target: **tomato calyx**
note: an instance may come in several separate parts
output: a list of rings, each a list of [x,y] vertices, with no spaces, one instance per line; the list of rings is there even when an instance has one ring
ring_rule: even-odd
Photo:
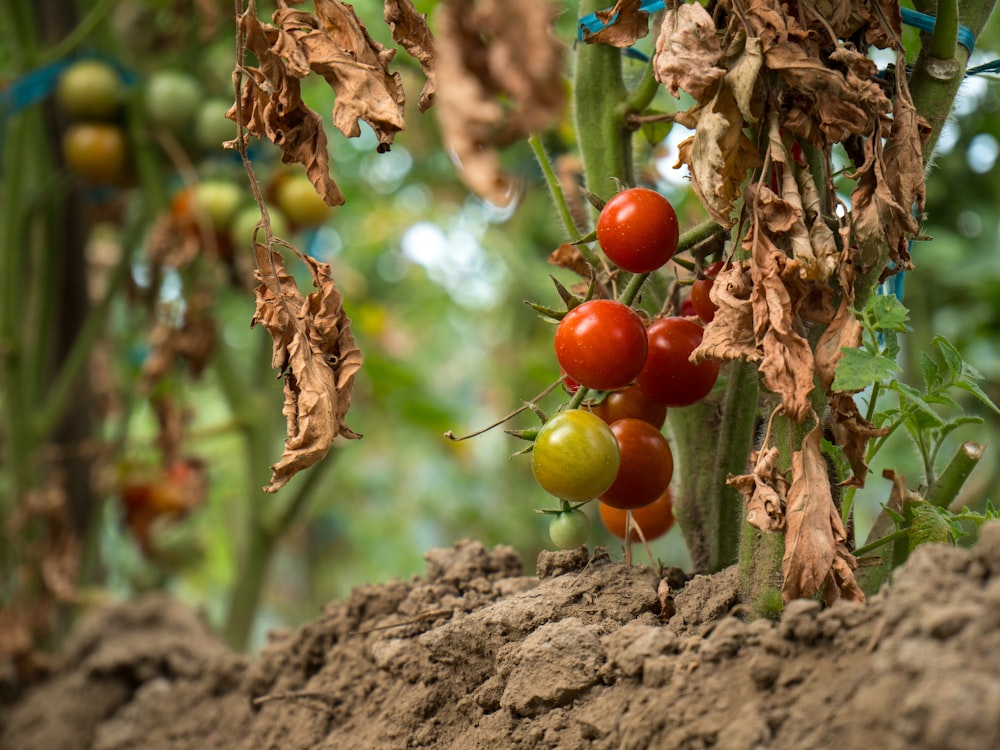
[[[588,264],[590,275],[587,291],[583,297],[574,294],[552,275],[549,276],[566,308],[561,310],[552,308],[527,300],[523,302],[544,318],[557,322],[562,320],[568,312],[593,298],[596,287],[596,275],[593,267]]]

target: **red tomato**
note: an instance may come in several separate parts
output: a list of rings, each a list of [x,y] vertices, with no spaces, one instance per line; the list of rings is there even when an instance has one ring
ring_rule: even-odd
[[[723,269],[724,261],[718,261],[705,268],[702,273],[703,278],[699,278],[693,283],[690,298],[695,312],[703,322],[708,323],[713,320],[717,306],[710,298],[710,291],[718,274]]]
[[[597,223],[597,237],[599,245],[613,263],[624,270],[636,273],[644,273],[654,271],[667,263],[676,251],[679,237],[678,216],[669,201],[657,192],[644,188],[630,188],[619,193],[609,200],[602,210]]]
[[[703,327],[691,320],[678,317],[669,317],[654,322],[648,329],[649,350],[646,363],[636,380],[637,385],[647,397],[657,403],[670,407],[681,407],[693,404],[705,397],[712,389],[718,377],[719,365],[715,360],[707,359],[696,365],[689,361],[690,355],[701,342],[703,334]]]
[[[660,430],[665,422],[667,408],[648,399],[637,386],[633,385],[620,390],[609,393],[602,402],[592,407],[592,411],[610,425],[620,419],[632,418],[640,419],[649,423]]]
[[[590,300],[570,310],[558,325],[554,342],[556,356],[564,372],[573,380],[585,387],[601,390],[613,390],[626,386],[634,380],[645,363],[647,348],[646,332],[641,320],[633,310],[620,302],[609,300]]]
[[[652,541],[666,534],[674,524],[674,518],[672,508],[672,495],[669,486],[653,503],[632,510],[633,524],[639,526],[646,541]],[[626,510],[613,507],[599,502],[599,512],[602,523],[609,532],[620,539],[624,540],[626,535]],[[639,541],[639,537],[634,528],[631,535],[631,542]]]
[[[600,497],[601,502],[617,508],[630,509],[646,505],[657,499],[669,485],[673,472],[673,458],[669,444],[658,428],[642,420],[629,418],[617,421],[611,425],[611,430],[618,442],[621,457],[620,464],[615,480]]]

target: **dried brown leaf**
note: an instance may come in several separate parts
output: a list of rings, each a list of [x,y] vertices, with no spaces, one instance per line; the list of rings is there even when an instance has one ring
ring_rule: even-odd
[[[858,348],[861,344],[863,329],[853,310],[852,296],[845,294],[833,319],[826,328],[817,342],[815,352],[816,373],[824,390],[829,392],[836,373],[837,364],[842,356],[842,348]]]
[[[792,453],[792,484],[788,494],[786,512],[787,527],[782,568],[784,576],[782,598],[786,603],[796,598],[811,597],[826,585],[825,597],[833,598],[842,597],[862,602],[864,598],[854,579],[853,572],[857,562],[846,548],[847,535],[833,500],[827,466],[821,447],[822,431],[818,425],[805,436],[801,450]]]
[[[702,341],[692,355],[696,363],[707,357],[725,361],[740,358],[755,362],[760,358],[753,332],[753,308],[750,299],[752,283],[748,264],[733,263],[718,274],[710,290],[710,298],[717,306],[715,317],[705,330]]]
[[[548,262],[552,265],[569,270],[586,279],[590,279],[592,275],[592,269],[590,265],[582,255],[578,247],[569,243],[563,243],[549,255]]]
[[[435,50],[433,37],[429,29],[425,16],[417,12],[411,0],[385,0],[384,13],[384,20],[390,27],[393,39],[405,49],[407,53],[419,62],[426,77],[426,81],[421,91],[418,103],[419,111],[424,112],[433,105],[436,93]]]
[[[772,446],[757,455],[752,472],[746,475],[734,476],[730,475],[727,479],[727,485],[732,486],[747,498],[747,523],[767,533],[779,532],[785,528],[784,502],[787,491],[787,482],[777,469],[777,461],[780,455],[778,448]]]
[[[312,71],[321,74],[337,95],[333,109],[333,123],[346,137],[355,137],[361,134],[359,121],[363,120],[371,126],[379,140],[378,152],[388,151],[396,134],[405,127],[403,112],[405,98],[399,73],[390,73],[388,66],[397,50],[385,48],[371,36],[351,6],[338,0],[315,0],[315,16],[290,9],[279,9],[275,14],[275,22],[293,35],[304,52]]]
[[[594,34],[583,28],[583,41],[588,44],[606,44],[614,47],[623,48],[633,46],[637,40],[645,37],[649,32],[648,21],[649,13],[640,9],[642,0],[617,0],[613,8],[596,12],[595,16],[603,23],[610,24]]]
[[[508,205],[515,195],[515,182],[502,170],[497,150],[549,126],[561,113],[566,98],[562,80],[563,47],[552,34],[553,8],[549,3],[532,0],[448,0],[439,7],[437,17],[438,89],[437,112],[446,144],[463,180],[476,194],[498,205]]]
[[[259,67],[247,67],[238,103],[227,112],[227,117],[246,127],[249,135],[270,140],[282,149],[282,160],[286,163],[302,163],[317,192],[329,206],[344,204],[343,194],[330,176],[326,137],[321,117],[304,103],[301,97],[300,79],[310,74],[310,65],[304,49],[290,32],[258,20],[255,0],[250,0],[247,9],[239,18],[239,28],[245,39],[246,48],[257,57]],[[310,22],[304,22],[304,28],[311,28]],[[299,16],[286,16],[287,21]]]
[[[813,354],[808,342],[796,328],[796,320],[793,302],[805,297],[800,271],[802,266],[778,249],[764,232],[752,232],[753,286],[750,298],[753,310],[754,333],[758,346],[763,352],[760,368],[764,387],[781,397],[785,414],[800,424],[812,410],[809,395],[813,388]]]
[[[341,295],[330,275],[330,266],[303,255],[310,269],[317,290],[303,297],[294,279],[285,269],[282,256],[258,244],[257,309],[251,325],[263,324],[271,336],[273,344],[272,366],[281,371],[285,378],[283,412],[286,418],[287,434],[283,456],[272,468],[272,477],[264,491],[275,493],[296,473],[314,464],[325,456],[335,438],[339,436],[351,439],[361,437],[347,427],[345,419],[353,393],[354,377],[362,362],[362,354],[355,344],[349,320],[343,310]]]
[[[833,392],[830,397],[830,414],[832,418],[831,429],[836,444],[841,446],[851,466],[853,476],[840,483],[844,486],[864,487],[869,469],[866,460],[868,441],[874,438],[885,436],[889,432],[889,428],[879,428],[864,418],[851,395],[843,392]]]
[[[676,8],[668,7],[662,19],[653,60],[653,68],[656,79],[667,88],[674,97],[678,97],[681,89],[692,95],[696,101],[701,101],[720,78],[726,74],[726,69],[720,66],[724,53],[717,29],[711,16],[700,3],[682,3]]]
[[[677,115],[675,121],[694,130],[695,134],[679,144],[678,165],[685,164],[690,168],[693,188],[712,219],[725,228],[734,224],[732,213],[734,203],[741,193],[741,188],[750,170],[760,165],[761,159],[757,149],[744,132],[743,118],[732,92],[728,87],[719,87],[712,99],[704,105]]]

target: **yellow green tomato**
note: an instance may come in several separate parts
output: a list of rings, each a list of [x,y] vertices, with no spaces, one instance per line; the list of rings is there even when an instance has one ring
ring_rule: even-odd
[[[588,411],[576,409],[558,413],[547,421],[538,432],[532,451],[532,466],[534,477],[541,487],[556,497],[573,502],[582,502],[603,494],[613,483],[619,470],[621,457],[617,441],[609,426],[601,419]]]
[[[55,91],[55,98],[60,107],[71,116],[82,119],[103,119],[112,117],[121,105],[123,93],[123,84],[117,71],[109,64],[94,58],[76,62],[67,67],[60,76]]]

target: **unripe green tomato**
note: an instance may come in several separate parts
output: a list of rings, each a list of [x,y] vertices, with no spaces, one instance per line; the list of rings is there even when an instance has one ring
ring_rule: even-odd
[[[195,124],[195,136],[199,146],[206,151],[210,151],[222,149],[222,142],[234,139],[237,135],[236,123],[224,117],[232,104],[228,99],[214,98],[208,100],[202,104],[197,113]]]
[[[576,409],[557,413],[543,425],[535,439],[532,452],[532,466],[534,477],[541,487],[556,497],[573,502],[582,502],[601,495],[612,485],[618,473],[621,457],[617,441],[609,426],[601,419],[588,411]]]
[[[230,235],[233,247],[237,249],[250,246],[255,228],[261,217],[259,207],[254,203],[240,209],[233,220],[230,230]],[[281,213],[270,207],[269,212],[272,234],[285,239],[288,235],[288,229],[287,224]],[[265,235],[261,232],[257,234],[258,241],[263,242]]]
[[[154,124],[168,129],[178,134],[189,127],[202,100],[202,88],[196,79],[185,73],[167,70],[156,73],[146,82],[144,96],[145,105],[148,118]]]
[[[117,71],[109,64],[99,60],[88,59],[73,63],[63,71],[59,78],[55,92],[56,103],[68,114],[78,119],[104,119],[112,117],[121,105],[123,90],[122,82]]]
[[[297,228],[310,228],[321,226],[329,216],[331,209],[325,202],[306,175],[299,173],[283,177],[277,186],[276,195],[277,204],[289,221],[291,225]]]
[[[561,549],[574,549],[586,543],[589,536],[590,522],[585,513],[577,508],[575,508],[551,515],[549,534],[554,545]]]
[[[245,199],[244,193],[236,184],[217,179],[203,181],[194,187],[192,208],[196,216],[207,218],[214,230],[218,232],[228,232],[237,212]]]

